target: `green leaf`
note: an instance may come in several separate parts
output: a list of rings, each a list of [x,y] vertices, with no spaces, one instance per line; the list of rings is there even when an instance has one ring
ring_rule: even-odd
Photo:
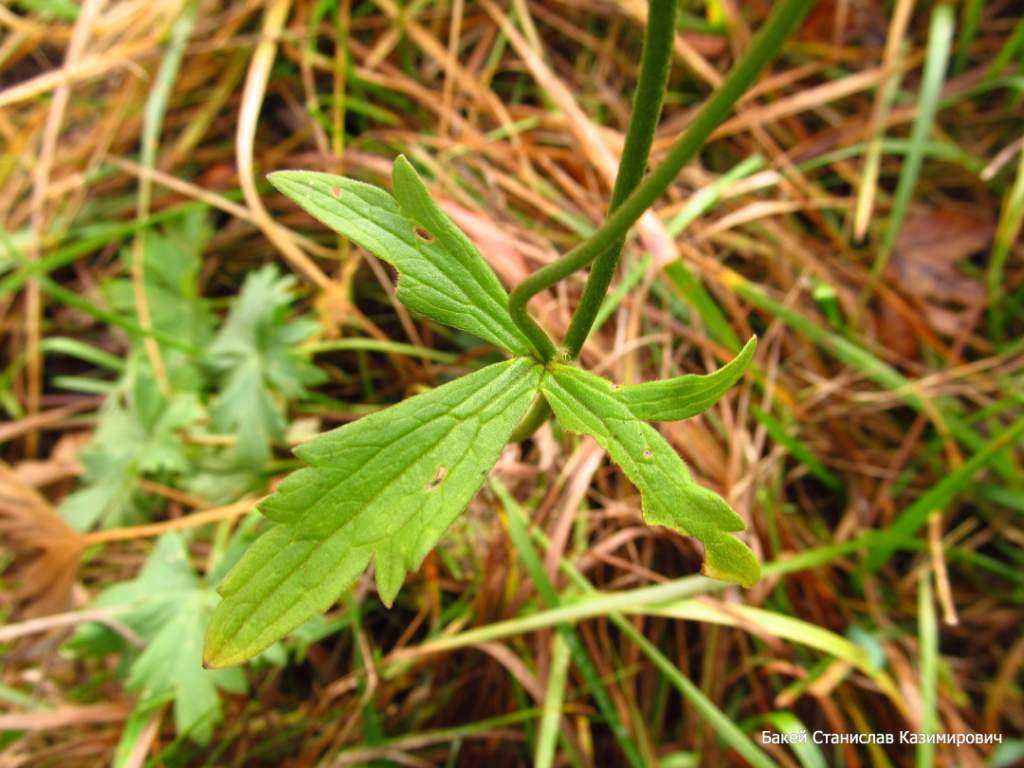
[[[322,223],[349,238],[380,259],[394,266],[399,272],[397,298],[412,311],[475,335],[516,355],[528,355],[531,348],[508,314],[508,296],[489,266],[469,240],[432,201],[408,161],[401,157],[394,164],[394,184],[401,206],[390,194],[379,188],[335,175],[303,171],[275,172],[268,177],[272,184]]]
[[[169,691],[155,698],[138,700],[133,707],[132,711],[124,722],[112,762],[112,768],[121,768],[133,764],[131,756],[144,735],[147,728],[154,719],[162,719],[164,706],[173,700],[174,696],[173,692]]]
[[[98,608],[125,607],[116,617],[146,640],[145,650],[131,663],[127,687],[139,693],[143,699],[152,699],[173,693],[176,731],[202,744],[209,743],[214,725],[222,719],[218,688],[234,693],[245,693],[248,683],[241,670],[207,670],[202,667],[202,645],[204,632],[217,597],[213,588],[196,574],[190,562],[183,538],[178,533],[169,533],[160,538],[137,577],[109,588],[93,604]],[[90,647],[89,637],[95,627],[82,627],[72,646],[83,651]]]
[[[160,231],[149,229],[145,231],[143,252],[146,293],[153,327],[182,338],[194,346],[200,347],[209,341],[213,330],[213,315],[199,291],[199,281],[203,251],[213,232],[213,226],[205,209],[198,209],[167,225]]]
[[[208,633],[205,657],[210,666],[234,665],[250,657],[310,617],[325,611],[374,559],[378,589],[383,601],[390,606],[408,570],[416,568],[447,528],[470,502],[536,393],[542,369],[531,361],[520,358],[488,367],[328,433],[300,447],[295,453],[310,466],[290,475],[260,510],[277,524],[260,537],[222,583],[223,602],[217,608]]]
[[[617,399],[628,407],[635,417],[645,420],[670,421],[685,419],[702,413],[723,396],[744,373],[756,349],[756,336],[751,338],[737,356],[729,363],[711,374],[703,375],[686,375],[670,379],[620,387],[615,393]]]
[[[142,475],[180,475],[190,471],[191,465],[176,432],[203,417],[203,411],[194,393],[180,393],[168,400],[163,397],[154,379],[140,356],[130,359],[130,367],[118,390],[104,403],[93,439],[81,454],[85,482],[82,488],[65,497],[58,508],[60,513],[76,530],[85,531],[98,525],[109,527],[137,521],[145,517],[145,507],[139,486]]]
[[[198,291],[203,250],[213,231],[209,216],[205,209],[199,208],[162,226],[144,230],[142,248],[146,299],[153,329],[181,340],[196,350],[209,343],[214,331],[214,317],[207,302]],[[203,378],[198,371],[194,357],[171,345],[160,342],[162,356],[173,390],[199,390]],[[131,316],[138,316],[131,279],[126,277],[108,281],[103,287],[107,299],[115,309]],[[121,255],[126,271],[131,271],[132,247],[125,247]]]
[[[414,234],[417,241],[422,242],[431,239],[440,246],[448,260],[447,264],[443,262],[438,265],[447,272],[451,270],[450,265],[458,263],[460,280],[464,281],[472,304],[492,313],[492,320],[504,320],[509,327],[505,331],[516,334],[502,345],[511,352],[522,355],[529,354],[530,348],[508,313],[508,295],[494,272],[465,233],[450,220],[433,199],[412,165],[404,156],[400,155],[393,164],[392,177],[395,198],[405,216],[419,226]],[[466,283],[463,274],[470,279]]]
[[[637,418],[629,406],[619,398],[611,383],[600,377],[568,365],[554,364],[541,383],[541,390],[562,426],[573,432],[592,435],[641,492],[644,519],[649,524],[666,526],[680,533],[698,538],[704,544],[705,556],[702,572],[707,576],[751,586],[759,579],[760,567],[752,552],[731,534],[745,529],[743,521],[720,496],[695,482],[678,454],[653,427]]]
[[[283,439],[286,423],[283,401],[305,396],[306,386],[324,381],[324,375],[298,347],[317,330],[316,322],[306,319],[287,320],[293,300],[291,290],[296,282],[293,276],[280,276],[275,265],[268,265],[247,277],[239,295],[234,301],[226,321],[207,350],[207,364],[221,379],[221,393],[211,406],[211,416],[214,429],[238,434],[237,455],[243,463],[260,466],[270,458],[270,444]]]

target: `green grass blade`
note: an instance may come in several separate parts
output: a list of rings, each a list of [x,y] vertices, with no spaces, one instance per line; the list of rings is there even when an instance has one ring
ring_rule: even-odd
[[[932,511],[944,509],[958,493],[968,486],[979,471],[992,463],[1004,449],[1017,443],[1024,434],[1024,418],[1021,418],[1004,431],[985,444],[983,448],[932,487],[899,515],[888,528],[888,532],[903,536],[910,536],[924,525]],[[870,569],[877,570],[893,551],[891,546],[882,545],[874,547],[866,563]]]
[[[828,764],[818,747],[807,735],[811,732],[798,717],[789,711],[775,711],[765,715],[761,720],[773,726],[780,733],[790,736],[796,739],[788,744],[796,757],[802,768],[827,768]],[[802,733],[804,738],[800,739]]]
[[[1012,61],[1014,56],[1024,44],[1024,19],[1020,19],[1016,25],[1012,34],[993,59],[982,83],[989,84],[995,81]]]
[[[646,764],[641,754],[640,748],[619,716],[610,696],[577,632],[567,623],[559,623],[559,630],[564,636],[575,663],[579,669],[597,705],[629,763],[635,768],[642,768]],[[525,513],[501,482],[492,478],[491,487],[505,508],[510,536],[523,564],[534,583],[535,587],[549,609],[557,609],[561,604],[561,599],[547,575],[536,551],[530,542],[526,531],[527,521]]]
[[[774,764],[727,715],[723,712],[695,685],[655,646],[618,612],[610,610],[597,615],[605,615],[628,637],[632,640],[678,690],[713,727],[725,743],[734,749],[752,765],[768,768]],[[514,519],[519,530],[514,535],[520,538],[525,537],[525,515],[505,489],[493,480],[491,485],[505,504],[512,529]],[[543,570],[539,568],[540,562],[530,543],[526,542],[516,545],[520,552],[531,551],[535,566],[526,566],[537,581],[538,592],[553,592],[553,587]],[[579,589],[589,594],[597,593],[588,580],[562,557],[561,567]],[[538,531],[536,535],[546,547],[547,542]]]
[[[0,254],[5,254],[22,265],[17,271],[4,277],[0,284],[0,298],[20,290],[27,280],[35,274],[47,274],[71,263],[81,256],[95,252],[120,239],[147,227],[187,215],[191,211],[206,208],[205,203],[191,202],[167,208],[153,214],[143,221],[135,219],[128,222],[108,223],[70,231],[62,241],[67,243],[42,258],[39,262],[29,263],[17,255],[23,252],[12,236],[0,228]]]
[[[124,723],[114,755],[112,763],[113,768],[123,768],[129,765],[129,760],[147,729],[154,726],[153,721],[162,718],[165,706],[174,700],[174,691],[167,691],[153,697],[144,699],[136,703],[132,711]]]
[[[55,388],[68,390],[86,394],[109,395],[116,389],[117,383],[113,381],[107,381],[84,377],[65,375],[56,375],[49,381]]]
[[[181,341],[178,337],[155,330],[143,328],[140,324],[100,308],[69,290],[62,287],[44,274],[37,272],[37,279],[43,292],[57,301],[110,325],[117,326],[130,333],[143,337],[150,336],[168,345],[193,354],[197,354],[191,345]],[[0,228],[0,240],[6,240],[10,251],[22,266],[21,272],[30,273],[35,271],[24,255],[14,247],[5,231]]]
[[[453,354],[405,343],[387,340],[364,338],[347,338],[314,342],[306,345],[304,349],[312,354],[316,354],[334,351],[373,351],[432,360],[442,363],[450,363],[456,360],[458,356]]]
[[[866,650],[832,631],[803,620],[782,613],[741,604],[729,605],[727,609],[722,605],[688,598],[670,603],[649,606],[643,612],[656,615],[742,628],[756,628],[769,635],[792,641],[817,650],[842,660],[856,668],[877,684],[894,699],[899,699],[894,685],[889,677],[876,669],[870,656]]]
[[[375,765],[374,760],[379,759],[391,752],[406,750],[421,749],[429,745],[452,743],[479,734],[532,720],[540,714],[540,710],[536,708],[527,708],[503,715],[467,723],[453,727],[407,733],[402,736],[380,740],[376,745],[369,747],[364,744],[334,752],[333,761],[323,761],[325,765],[337,763],[344,765]]]
[[[885,122],[893,102],[898,94],[902,73],[896,70],[881,85],[876,107],[879,112],[879,118],[876,124],[878,128],[877,132],[867,144],[862,172],[855,206],[853,230],[855,240],[861,241],[867,233],[874,204],[883,151]]]
[[[188,40],[195,23],[197,5],[194,1],[187,4],[172,28],[169,41],[144,109],[140,164],[148,170],[155,166],[160,133],[164,122],[168,101],[174,86]],[[140,213],[143,217],[148,213],[150,198],[151,180],[147,175],[140,178]]]
[[[941,414],[942,427],[956,440],[972,451],[980,451],[985,444],[983,438],[957,415],[927,399],[915,384],[894,368],[855,343],[818,325],[805,315],[772,299],[762,288],[730,270],[723,270],[721,277],[738,295],[763,310],[779,318],[792,328],[805,335],[819,346],[872,381],[889,390],[912,408],[931,417],[936,412]],[[1007,482],[1016,483],[1017,473],[1012,465],[997,456],[992,466]]]
[[[693,305],[712,338],[734,353],[740,349],[741,343],[718,304],[697,277],[679,260],[664,266],[664,272],[678,292]],[[710,184],[696,192],[687,203],[666,225],[667,232],[673,238],[677,238],[690,224],[717,204],[723,193],[729,186],[759,170],[765,165],[765,159],[759,156],[752,156],[739,163]]]
[[[680,260],[667,265],[664,269],[666,275],[681,295],[693,304],[712,338],[735,353],[741,347],[741,343],[718,304],[704,286],[686,266],[684,261]],[[691,223],[714,207],[719,201],[725,190],[734,183],[762,169],[766,162],[763,157],[754,155],[743,160],[710,184],[696,192],[684,206],[666,225],[666,230],[673,239],[678,237]]]
[[[534,764],[538,768],[551,768],[554,762],[556,742],[558,738],[568,674],[570,650],[563,633],[559,632],[553,635],[549,673],[535,755]]]
[[[1001,340],[1004,334],[1005,315],[1004,298],[1004,271],[1011,250],[1020,235],[1022,222],[1024,218],[1024,147],[1019,151],[1019,160],[1014,184],[1006,196],[996,231],[987,276],[988,301],[992,334],[997,340]]]
[[[754,155],[743,160],[706,186],[696,191],[683,207],[666,225],[666,230],[672,238],[677,238],[691,223],[710,210],[718,203],[724,191],[731,185],[764,168],[766,161],[762,156]]]
[[[675,289],[695,307],[711,338],[727,347],[730,351],[735,352],[741,348],[741,342],[715,300],[696,276],[679,260],[665,266],[664,271]]]
[[[932,594],[931,573],[925,570],[920,577],[918,595],[918,624],[919,660],[921,676],[921,732],[925,734],[936,733],[938,725],[937,700],[938,651],[938,623]],[[929,768],[933,765],[934,753],[934,744],[922,742],[917,745],[916,754],[916,768]]]
[[[608,616],[624,634],[631,639],[703,718],[712,726],[722,741],[743,757],[749,764],[758,768],[774,768],[775,763],[720,709],[662,653],[628,621],[618,614]]]
[[[771,438],[777,443],[786,447],[795,458],[807,467],[810,474],[817,478],[829,488],[835,491],[841,491],[844,487],[842,480],[833,473],[818,459],[809,450],[802,441],[790,434],[786,427],[773,416],[756,405],[752,405],[751,411],[757,421],[763,425]]]
[[[639,261],[632,266],[613,291],[606,296],[595,317],[591,333],[596,332],[608,319],[626,296],[640,283],[653,260],[651,253],[646,253]]]
[[[954,26],[954,15],[951,5],[941,4],[933,10],[923,76],[918,101],[918,110],[910,133],[910,150],[902,166],[893,202],[892,210],[882,244],[872,269],[872,279],[876,280],[882,273],[891,255],[918,181],[924,156],[924,146],[931,134],[949,58]]]
[[[43,352],[66,355],[118,373],[123,373],[126,367],[124,359],[106,352],[93,346],[72,338],[60,336],[53,336],[43,340],[40,345]]]
[[[952,70],[954,74],[960,74],[965,70],[972,45],[976,37],[985,0],[966,0],[962,6],[961,23],[961,28]]]

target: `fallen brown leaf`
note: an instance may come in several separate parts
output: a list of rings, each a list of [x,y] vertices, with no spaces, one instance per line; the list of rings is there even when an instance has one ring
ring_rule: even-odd
[[[894,288],[922,308],[925,323],[941,335],[953,336],[960,330],[967,314],[971,313],[986,300],[986,291],[981,282],[967,275],[960,267],[963,262],[988,247],[994,234],[995,224],[990,211],[984,207],[945,203],[939,206],[912,206],[908,212],[895,245],[892,258],[886,270],[886,278]],[[916,340],[902,326],[906,324],[883,302],[879,318],[881,341],[892,350],[908,358],[916,356]]]

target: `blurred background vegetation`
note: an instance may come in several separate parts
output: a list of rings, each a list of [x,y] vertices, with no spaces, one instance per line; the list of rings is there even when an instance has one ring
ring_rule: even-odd
[[[204,671],[199,658],[217,582],[264,524],[254,506],[295,464],[288,447],[498,358],[494,348],[411,315],[395,301],[391,269],[316,224],[263,180],[282,167],[331,171],[387,187],[392,158],[405,152],[508,287],[570,248],[602,221],[630,108],[647,6],[639,0],[13,0],[0,6],[0,646],[0,766],[618,765],[1009,766],[1024,758],[1024,451],[1024,244],[1024,22],[1013,0],[940,4],[899,0],[823,0],[740,107],[635,229],[583,364],[621,383],[708,370],[723,364],[753,332],[761,338],[751,374],[704,417],[661,427],[699,479],[726,497],[746,520],[766,576],[749,591],[700,578],[698,544],[641,523],[638,495],[594,443],[546,426],[530,441],[508,447],[484,490],[403,589],[393,610],[383,609],[367,577],[336,605],[242,668]],[[682,2],[672,79],[653,157],[668,146],[748,44],[770,2]],[[1002,733],[1001,745],[764,745],[760,733]],[[561,334],[583,283],[579,275],[534,302],[538,318]],[[590,664],[569,663],[567,637],[582,645]]]

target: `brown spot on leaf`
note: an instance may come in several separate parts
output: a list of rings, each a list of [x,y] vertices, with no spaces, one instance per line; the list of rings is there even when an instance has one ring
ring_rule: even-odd
[[[427,484],[426,489],[429,492],[439,487],[445,478],[447,473],[447,469],[445,465],[439,465],[434,478]]]

